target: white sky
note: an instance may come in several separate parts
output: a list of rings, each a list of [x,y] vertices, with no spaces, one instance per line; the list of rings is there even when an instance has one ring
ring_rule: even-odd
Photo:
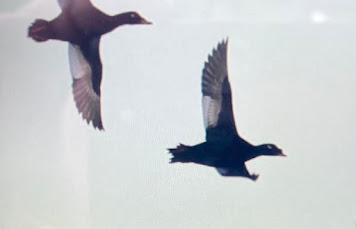
[[[334,1],[285,1],[179,0],[126,1],[97,0],[93,3],[110,14],[134,9],[149,20],[154,22],[154,26],[127,26],[117,29],[102,39],[101,52],[104,70],[102,86],[102,109],[105,132],[95,131],[80,118],[73,103],[66,44],[56,41],[38,44],[26,37],[27,26],[37,18],[52,19],[60,12],[56,2],[44,0],[0,2],[1,57],[0,80],[0,135],[3,140],[0,149],[0,229],[29,229],[176,228],[201,229],[228,228],[259,229],[272,228],[277,229],[354,228],[356,222],[355,143],[356,51],[356,3],[350,0]],[[233,93],[235,117],[239,133],[253,144],[275,143],[287,153],[287,158],[260,157],[248,163],[249,172],[261,174],[256,183],[242,178],[223,178],[212,168],[190,164],[170,164],[166,148],[173,147],[178,143],[195,144],[202,142],[205,136],[201,114],[200,78],[203,64],[212,48],[225,36],[229,36],[229,72]]]

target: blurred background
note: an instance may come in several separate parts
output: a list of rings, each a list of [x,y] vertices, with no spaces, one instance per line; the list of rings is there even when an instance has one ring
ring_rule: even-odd
[[[277,229],[356,228],[356,169],[355,165],[356,95],[356,2],[352,0],[284,0],[253,1],[239,0],[134,0],[128,1],[92,0],[94,5],[111,15],[133,9],[155,24],[151,26],[122,26],[101,39],[101,56],[103,64],[102,99],[102,113],[105,132],[96,131],[85,123],[78,114],[73,100],[68,60],[68,44],[54,40],[39,44],[27,37],[27,28],[36,18],[53,19],[61,12],[56,0],[14,0],[0,2],[0,108],[0,229],[89,229],[140,228],[205,229],[224,228],[259,229],[272,228]],[[169,156],[166,149],[181,143],[193,145],[206,140],[201,112],[201,72],[207,56],[220,40],[229,36],[228,62],[236,124],[240,135],[253,144],[274,143],[285,151],[286,158],[261,157],[246,163],[250,172],[261,174],[256,183],[243,178],[223,178],[212,168],[191,164],[169,164]]]

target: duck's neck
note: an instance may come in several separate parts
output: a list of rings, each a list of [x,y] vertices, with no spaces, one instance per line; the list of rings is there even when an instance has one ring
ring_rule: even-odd
[[[268,150],[266,152],[266,148],[265,145],[257,145],[256,147],[255,145],[254,151],[255,151],[254,153],[258,155],[256,156],[262,156],[262,155],[266,156],[270,156],[271,155]]]
[[[247,160],[251,160],[252,159],[260,156],[263,155],[261,151],[255,148],[254,149],[252,148],[248,155],[248,156]]]
[[[102,35],[103,34],[110,32],[120,26],[127,24],[129,24],[128,21],[128,19],[121,14],[117,14],[119,15],[109,16],[106,17],[108,18],[103,27],[104,29],[104,31],[102,31]]]
[[[249,156],[248,160],[264,155],[269,155],[267,154],[266,153],[264,147],[261,145],[253,146],[252,144],[250,148]]]
[[[113,25],[116,26],[113,28],[115,28],[122,25],[130,24],[130,19],[127,14],[128,13],[121,13],[123,14],[119,14],[112,16]]]

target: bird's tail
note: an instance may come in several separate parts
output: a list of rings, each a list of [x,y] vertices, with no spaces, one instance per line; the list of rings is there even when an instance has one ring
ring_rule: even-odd
[[[191,162],[187,156],[189,156],[189,149],[192,147],[183,144],[179,144],[176,148],[172,148],[168,149],[169,151],[173,156],[171,159],[170,163],[182,162],[181,163]]]
[[[41,19],[36,19],[36,20],[28,29],[28,37],[30,37],[33,39],[38,42],[42,42],[46,41],[51,38],[52,33],[49,26],[49,22],[45,20]]]

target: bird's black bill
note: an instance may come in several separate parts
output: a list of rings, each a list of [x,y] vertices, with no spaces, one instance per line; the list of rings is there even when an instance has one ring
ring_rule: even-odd
[[[145,24],[150,25],[148,24],[153,24],[153,23],[144,19],[142,19],[140,23],[141,24]]]
[[[280,156],[286,157],[287,155],[284,154],[282,150],[279,155]]]

